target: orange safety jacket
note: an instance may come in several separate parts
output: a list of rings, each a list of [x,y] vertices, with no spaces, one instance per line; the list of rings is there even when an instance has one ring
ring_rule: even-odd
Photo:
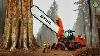
[[[81,38],[77,36],[76,38],[75,36],[75,42],[80,42],[81,45],[85,45],[86,44],[86,40],[83,38]]]

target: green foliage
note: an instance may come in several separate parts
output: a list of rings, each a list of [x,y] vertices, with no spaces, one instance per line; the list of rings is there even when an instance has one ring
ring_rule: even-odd
[[[57,16],[58,5],[57,4],[55,0],[54,1],[47,13],[48,16],[55,22],[56,22]]]

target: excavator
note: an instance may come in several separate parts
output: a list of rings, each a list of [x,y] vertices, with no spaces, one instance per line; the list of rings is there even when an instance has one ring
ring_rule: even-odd
[[[66,31],[64,31],[61,19],[58,17],[55,24],[49,17],[47,17],[49,16],[45,14],[44,11],[41,10],[38,6],[34,5],[31,7],[31,13],[34,17],[45,25],[49,28],[56,33],[58,40],[58,42],[64,42],[67,48],[70,49],[74,49],[81,48],[86,45],[86,42],[84,38],[76,38],[73,33],[74,32],[76,32],[71,30],[70,29]],[[66,32],[68,33],[68,36],[65,36]],[[77,39],[78,39],[78,40],[77,41]],[[80,40],[81,40],[81,41],[80,42]]]

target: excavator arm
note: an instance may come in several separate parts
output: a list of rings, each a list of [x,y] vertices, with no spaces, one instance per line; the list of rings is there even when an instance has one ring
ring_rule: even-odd
[[[37,19],[45,25],[54,31],[57,35],[59,38],[62,34],[63,35],[64,32],[62,26],[59,26],[50,19],[38,6],[33,5],[31,8],[31,14]],[[59,23],[59,21],[57,22]],[[60,25],[61,24],[59,24],[59,25]]]

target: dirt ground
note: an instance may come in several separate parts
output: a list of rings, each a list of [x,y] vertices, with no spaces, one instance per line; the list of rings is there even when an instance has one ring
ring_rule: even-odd
[[[34,51],[35,50],[23,51],[25,50],[21,51],[12,51],[14,52],[7,51],[0,51],[0,56],[67,56],[73,53],[75,51],[70,51],[58,50],[53,50],[47,53],[48,52],[44,53],[41,51],[44,49],[37,49]]]
[[[40,50],[35,53],[39,53],[34,56],[68,56],[76,51],[71,51],[59,50],[51,50],[50,52],[42,53],[42,49],[38,49]]]
[[[82,49],[72,50],[74,51],[70,50],[71,51],[67,50],[66,51],[64,50],[52,50],[49,52],[43,53],[42,51],[44,50],[41,48],[37,49],[31,49],[27,51],[23,50],[19,51],[20,50],[15,50],[12,52],[11,52],[8,50],[0,50],[0,56],[100,56],[100,49],[98,48],[90,48]]]

